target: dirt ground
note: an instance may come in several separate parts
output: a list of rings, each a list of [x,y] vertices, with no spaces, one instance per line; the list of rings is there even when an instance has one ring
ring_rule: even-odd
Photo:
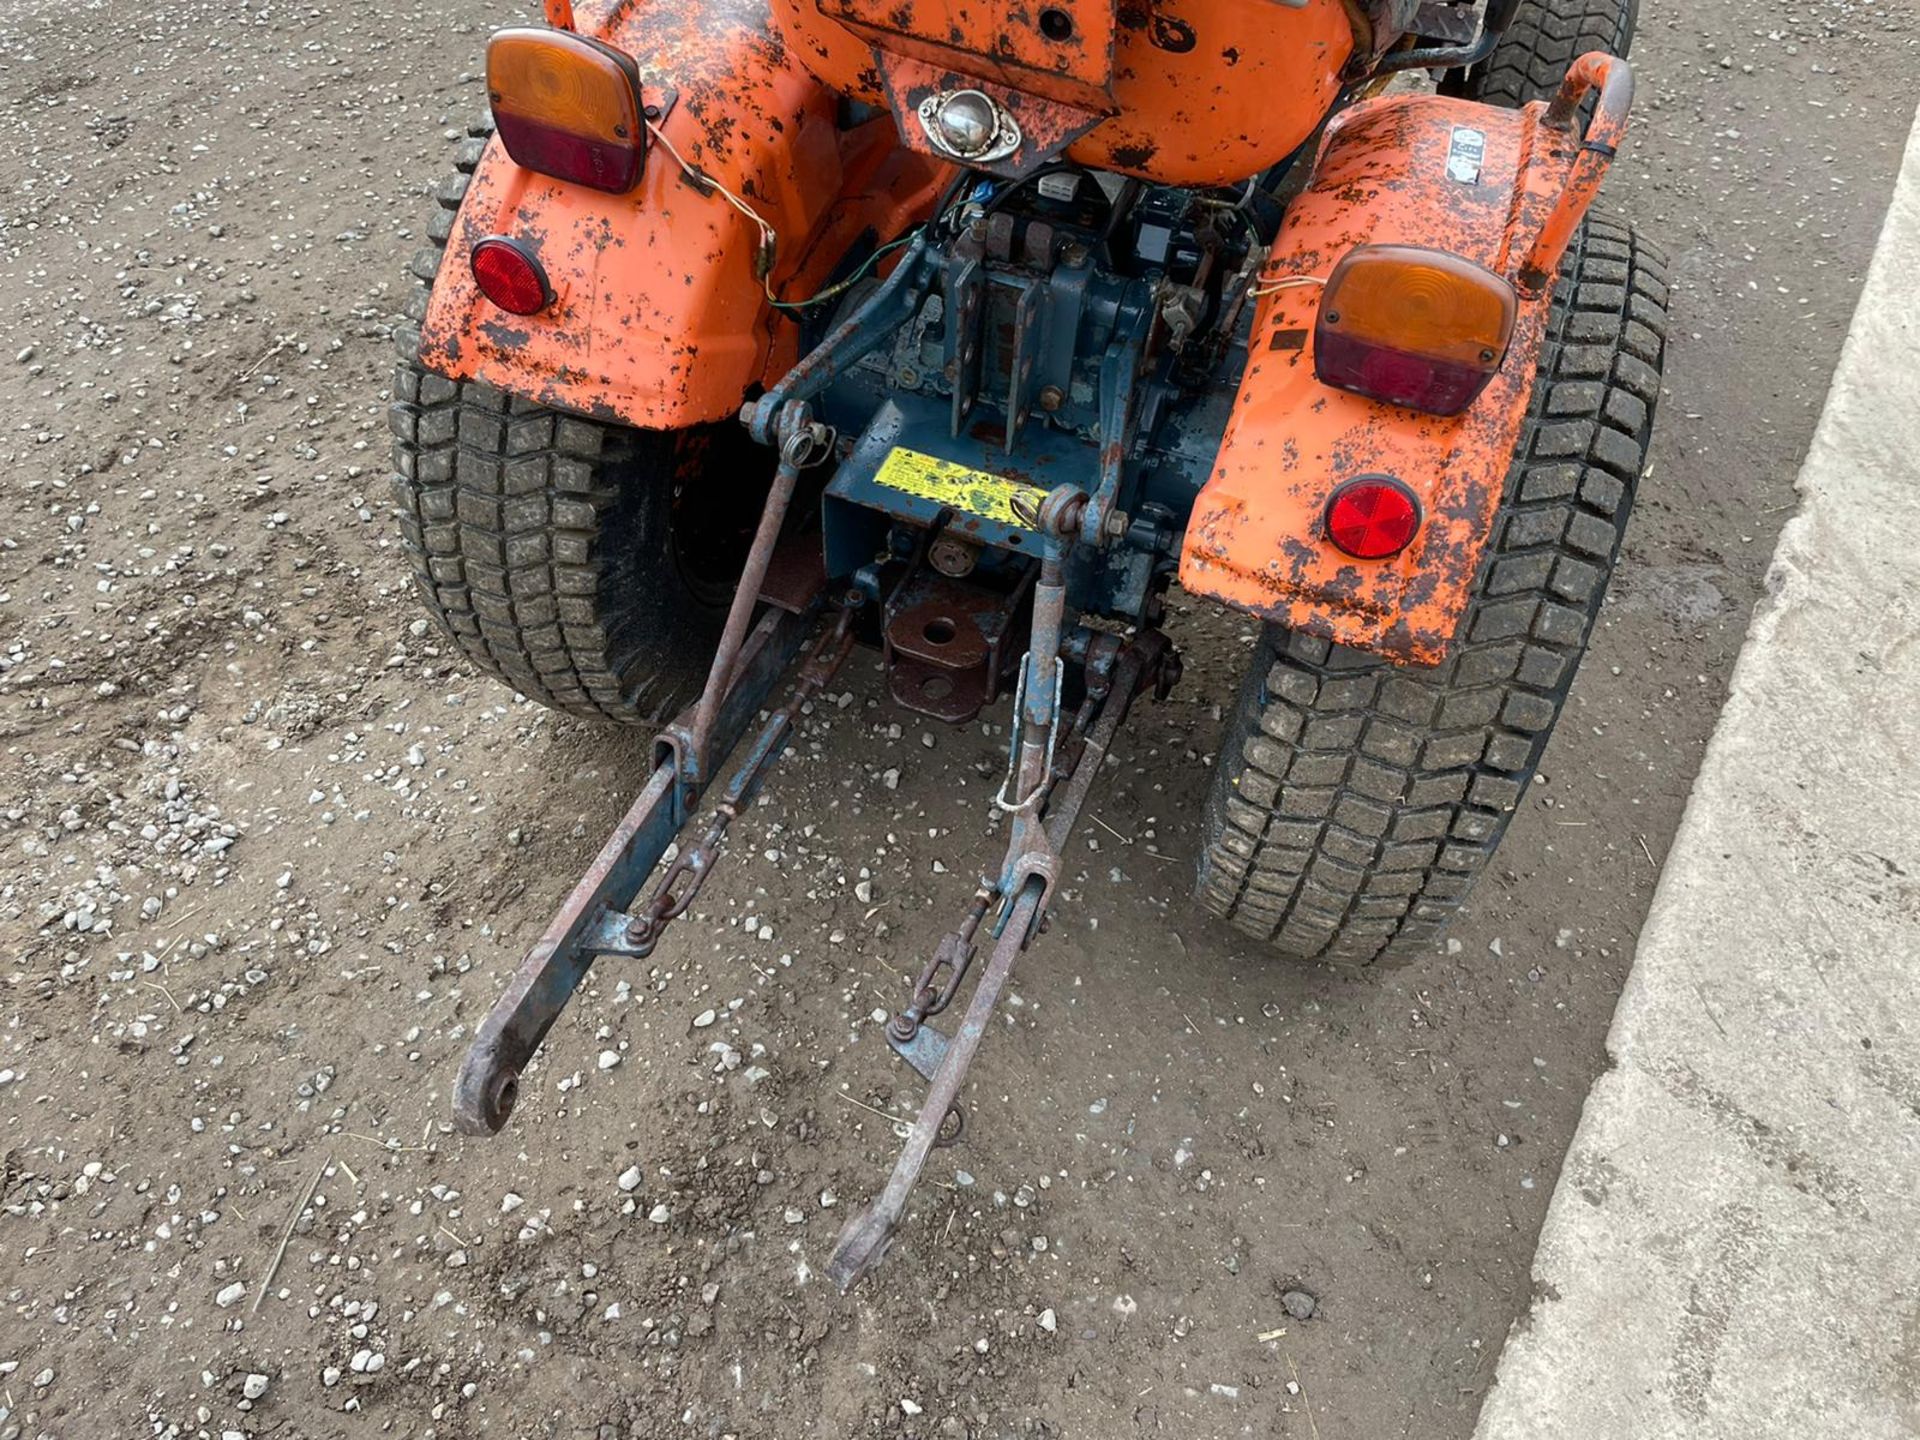
[[[1528,1262],[1662,856],[1712,720],[1851,309],[1911,113],[1919,27],[1910,1],[1647,0],[1636,50],[1643,99],[1608,197],[1673,253],[1676,327],[1656,454],[1613,597],[1538,786],[1449,944],[1403,971],[1354,977],[1272,963],[1189,908],[1197,804],[1250,628],[1188,606],[1189,677],[1168,705],[1143,707],[1095,804],[1053,932],[1024,962],[973,1080],[967,1143],[938,1157],[904,1238],[878,1278],[844,1300],[818,1274],[843,1216],[879,1186],[917,1093],[875,1025],[998,849],[987,819],[1003,731],[941,731],[891,710],[869,665],[816,710],[698,906],[647,964],[604,964],[550,1040],[507,1133],[484,1143],[450,1133],[448,1087],[473,1025],[641,779],[646,745],[540,712],[460,664],[415,610],[386,510],[389,329],[457,126],[476,109],[479,45],[507,7],[11,0],[0,23],[0,384],[8,477],[0,498],[0,1204],[0,1436],[1110,1436],[1459,1437],[1469,1433],[1507,1327],[1529,1299]],[[1304,1321],[1281,1302],[1296,1288],[1318,1300]]]

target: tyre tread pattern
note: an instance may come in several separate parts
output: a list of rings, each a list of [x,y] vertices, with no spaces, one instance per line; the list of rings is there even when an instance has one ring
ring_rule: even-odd
[[[1516,108],[1535,100],[1551,100],[1575,59],[1594,50],[1622,56],[1628,54],[1637,21],[1637,0],[1521,0],[1513,19],[1488,58],[1469,72],[1463,91],[1468,97],[1506,108]]]
[[[436,206],[427,244],[414,254],[408,268],[418,283],[394,336],[399,355],[389,416],[393,442],[393,489],[403,541],[420,594],[433,617],[475,664],[528,697],[575,715],[635,725],[656,725],[685,701],[684,676],[632,664],[636,648],[623,608],[605,595],[610,562],[601,545],[621,500],[616,476],[644,439],[541,406],[478,382],[457,382],[426,369],[418,359],[421,320],[452,226],[492,128],[483,118],[457,147],[455,173],[433,189]]]
[[[1437,937],[1489,860],[1534,773],[1598,612],[1649,444],[1663,361],[1667,293],[1663,258],[1625,226],[1595,215],[1577,232],[1556,284],[1542,363],[1473,599],[1446,662],[1432,669],[1408,667],[1270,625],[1262,636],[1222,747],[1205,831],[1197,894],[1204,908],[1286,953],[1353,965],[1416,952]]]

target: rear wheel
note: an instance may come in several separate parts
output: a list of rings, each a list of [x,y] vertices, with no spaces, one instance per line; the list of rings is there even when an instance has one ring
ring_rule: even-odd
[[[1577,235],[1562,265],[1535,388],[1472,600],[1447,661],[1435,668],[1404,667],[1309,636],[1269,626],[1261,638],[1222,746],[1207,810],[1197,896],[1205,909],[1288,954],[1354,965],[1415,952],[1438,936],[1492,856],[1539,763],[1598,612],[1646,455],[1663,362],[1667,296],[1663,260],[1622,224],[1592,216]]]
[[[418,360],[418,324],[458,209],[491,127],[482,124],[462,143],[455,176],[436,190],[439,209],[411,269],[421,285],[395,338],[400,352],[390,416],[394,440],[394,491],[405,549],[425,608],[476,665],[530,698],[572,714],[646,727],[668,719],[699,693],[765,492],[771,461],[735,426],[646,433],[557,411],[478,383],[454,380],[426,369]]]
[[[1446,87],[1447,91],[1506,108],[1517,108],[1534,100],[1551,101],[1576,58],[1594,50],[1627,57],[1637,22],[1637,0],[1520,0],[1511,22],[1488,57]]]

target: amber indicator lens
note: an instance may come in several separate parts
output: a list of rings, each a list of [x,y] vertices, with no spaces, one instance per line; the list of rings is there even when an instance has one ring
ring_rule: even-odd
[[[1384,559],[1399,553],[1410,544],[1420,526],[1420,508],[1416,498],[1403,483],[1385,476],[1357,478],[1341,486],[1329,500],[1326,515],[1327,537],[1343,552],[1360,559]]]
[[[553,295],[543,269],[524,245],[508,237],[494,236],[479,241],[471,253],[470,263],[476,284],[492,303],[510,313],[523,316],[535,314],[551,303]]]
[[[516,165],[614,194],[628,192],[640,181],[647,139],[637,72],[630,59],[602,43],[566,31],[516,27],[495,33],[488,46],[487,75],[490,103],[498,135]]]
[[[1512,336],[1516,310],[1515,292],[1505,279],[1460,256],[1423,247],[1366,244],[1349,252],[1335,267],[1326,284],[1316,325],[1314,348],[1316,374],[1323,383],[1390,403],[1445,416],[1460,413],[1476,398],[1499,367]]]

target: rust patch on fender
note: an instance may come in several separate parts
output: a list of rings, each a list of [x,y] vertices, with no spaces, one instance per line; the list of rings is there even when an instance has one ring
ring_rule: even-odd
[[[1238,183],[1287,156],[1311,136],[1340,95],[1341,73],[1354,47],[1353,29],[1342,0],[1117,0],[773,0],[775,24],[827,83],[871,104],[888,103],[884,87],[874,82],[892,59],[907,60],[1103,119],[1066,141],[1063,154],[1075,163],[1181,185]],[[911,112],[895,111],[909,144],[919,122]],[[1068,129],[1055,123],[1049,132],[1057,139]]]
[[[759,246],[756,228],[720,197],[697,189],[657,143],[633,192],[612,196],[522,170],[492,141],[468,187],[422,324],[421,361],[454,378],[480,380],[561,408],[648,428],[674,428],[732,417],[750,387],[797,359],[797,327],[772,311],[755,267]],[[777,295],[804,298],[820,288],[846,250],[864,233],[889,239],[929,213],[950,168],[904,150],[885,118],[842,131],[838,97],[805,69],[772,27],[766,0],[706,0],[686,5],[601,2],[576,8],[577,28],[634,56],[645,79],[670,79],[679,97],[661,127],[682,156],[751,202],[779,233],[779,251],[770,281]],[[466,261],[474,243],[489,234],[512,234],[532,247],[548,275],[556,301],[535,317],[506,317],[479,294]]]
[[[1286,626],[1406,662],[1433,664],[1443,660],[1466,609],[1524,422],[1549,310],[1551,286],[1522,290],[1515,332],[1502,366],[1474,404],[1458,416],[1441,418],[1323,386],[1308,363],[1321,290],[1309,284],[1281,288],[1260,301],[1248,366],[1212,472],[1191,513],[1179,567],[1182,586]],[[1586,184],[1573,137],[1542,123],[1544,104],[1513,112],[1439,96],[1401,96],[1360,103],[1330,123],[1308,186],[1290,207],[1263,279],[1324,278],[1349,248],[1366,242],[1423,245],[1459,253],[1512,280],[1569,183]],[[1334,548],[1323,535],[1325,505],[1339,483],[1366,472],[1394,475],[1418,495],[1426,518],[1409,549],[1384,561],[1356,561]],[[1473,184],[1448,177],[1449,148],[1456,125],[1485,135],[1485,157]]]
[[[1086,111],[1110,113],[1116,19],[1112,0],[1044,0],[1030,5],[1013,0],[812,0],[821,14],[872,43],[884,70],[889,58],[905,58]]]
[[[1068,145],[1105,119],[1105,113],[1010,88],[1005,84],[914,59],[882,52],[879,60],[888,99],[896,118],[903,143],[909,148],[937,159],[938,154],[918,116],[919,105],[928,97],[962,88],[975,88],[986,94],[1016,118],[1021,130],[1021,145],[1006,159],[977,167],[1015,179],[1056,158]]]

